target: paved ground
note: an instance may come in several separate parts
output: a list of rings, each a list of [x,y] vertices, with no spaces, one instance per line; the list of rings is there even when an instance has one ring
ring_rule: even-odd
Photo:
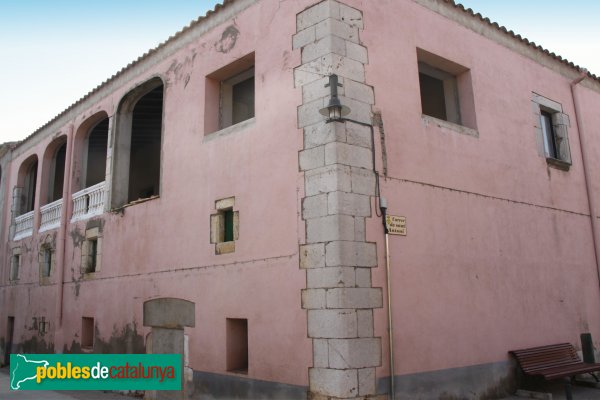
[[[0,399],[21,400],[136,400],[136,397],[129,397],[114,393],[106,393],[99,391],[62,391],[58,392],[36,391],[10,391],[9,386],[9,373],[7,367],[0,369]],[[600,388],[573,386],[573,400],[600,400]],[[552,392],[552,400],[566,400],[564,393],[564,386],[559,383],[544,387],[544,391]],[[502,400],[523,400],[523,397],[511,396]],[[411,399],[401,399],[405,400]]]
[[[7,368],[2,368],[0,371],[0,399],[19,400],[140,400],[133,397],[129,397],[114,393],[106,393],[99,391],[62,391],[58,392],[40,391],[11,391],[9,385],[9,372]]]

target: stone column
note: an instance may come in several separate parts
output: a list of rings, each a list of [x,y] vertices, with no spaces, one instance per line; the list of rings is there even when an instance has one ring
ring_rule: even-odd
[[[326,399],[373,398],[376,394],[375,367],[381,366],[381,339],[374,336],[373,309],[382,307],[382,290],[371,286],[371,268],[377,266],[376,245],[365,240],[365,218],[371,216],[371,197],[375,195],[375,177],[373,169],[371,129],[363,124],[371,124],[372,108],[374,101],[373,88],[366,84],[364,66],[367,62],[367,49],[360,44],[359,32],[363,27],[362,12],[334,0],[326,0],[306,9],[297,15],[297,32],[293,38],[293,47],[302,51],[302,64],[294,70],[295,85],[302,88],[302,104],[298,109],[298,122],[304,133],[304,148],[299,154],[299,166],[305,175],[305,196],[302,203],[302,216],[306,225],[306,242],[300,246],[300,267],[307,272],[307,287],[302,292],[302,307],[307,310],[308,334],[313,343],[313,366],[309,371],[309,399]],[[330,88],[325,86],[331,74],[337,74],[341,85],[338,90],[340,102],[351,109],[346,121],[328,122],[318,111],[327,105],[330,97]]]
[[[145,395],[145,399],[158,400],[182,400],[188,398],[187,394],[186,385],[190,384],[186,378],[184,368],[185,348],[184,327],[195,327],[195,303],[181,299],[171,298],[158,298],[144,302],[143,309],[143,325],[152,327],[151,334],[151,352],[154,354],[181,354],[182,362],[181,361],[182,391],[146,391]]]

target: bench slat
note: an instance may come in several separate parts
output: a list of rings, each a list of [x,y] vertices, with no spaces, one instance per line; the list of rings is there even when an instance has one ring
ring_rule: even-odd
[[[542,376],[545,380],[550,380],[573,376],[586,373],[600,371],[600,364],[595,364],[583,363],[579,358],[573,346],[569,343],[561,343],[559,344],[509,351],[517,360],[523,372],[529,375]]]

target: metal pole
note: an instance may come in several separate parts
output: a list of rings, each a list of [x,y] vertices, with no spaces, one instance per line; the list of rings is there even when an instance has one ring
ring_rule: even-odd
[[[388,325],[389,347],[389,357],[390,379],[390,399],[393,400],[395,399],[395,387],[394,378],[395,374],[394,369],[394,361],[393,338],[393,331],[391,297],[390,263],[389,240],[389,235],[386,231],[385,236],[386,264],[386,274],[388,302]]]

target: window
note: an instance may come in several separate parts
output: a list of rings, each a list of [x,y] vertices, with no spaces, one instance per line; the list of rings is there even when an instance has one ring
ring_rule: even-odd
[[[44,277],[49,277],[52,269],[53,255],[52,249],[45,247],[42,251],[40,258],[41,258],[40,262],[40,266],[41,276]]]
[[[248,373],[248,323],[247,319],[237,319],[227,318],[226,323],[226,336],[227,354],[226,363],[227,371],[232,372],[246,374]]]
[[[93,349],[94,341],[94,318],[86,317],[82,317],[81,345],[82,348],[89,350]]]
[[[211,243],[215,243],[215,254],[221,254],[230,253],[235,251],[235,240],[237,240],[239,236],[239,211],[234,211],[235,201],[235,197],[231,197],[215,201],[215,208],[218,212],[211,215]]]
[[[18,280],[19,276],[20,260],[20,248],[16,248],[18,249],[13,249],[13,253],[10,259],[10,266],[9,279],[10,281],[14,281]]]
[[[545,157],[549,165],[565,170],[568,170],[571,164],[571,159],[567,133],[567,129],[570,125],[569,116],[563,113],[561,104],[540,95],[534,93],[532,99],[534,122],[536,128],[539,154]]]
[[[476,129],[474,106],[470,73],[469,69],[458,64],[421,49],[417,49],[420,94],[422,114],[431,117],[458,125],[462,125],[472,129]]]
[[[206,81],[205,116],[205,133],[212,133],[254,118],[255,114],[255,89],[254,52],[218,70],[207,76]]]
[[[118,208],[142,199],[157,197],[160,192],[161,152],[162,134],[164,85],[161,79],[155,78],[133,90],[122,99],[117,115],[112,196],[112,208]]]
[[[92,274],[97,272],[100,270],[101,258],[101,247],[102,239],[100,236],[99,228],[94,228],[86,230],[86,238],[82,245],[82,258],[81,269],[83,274]]]

